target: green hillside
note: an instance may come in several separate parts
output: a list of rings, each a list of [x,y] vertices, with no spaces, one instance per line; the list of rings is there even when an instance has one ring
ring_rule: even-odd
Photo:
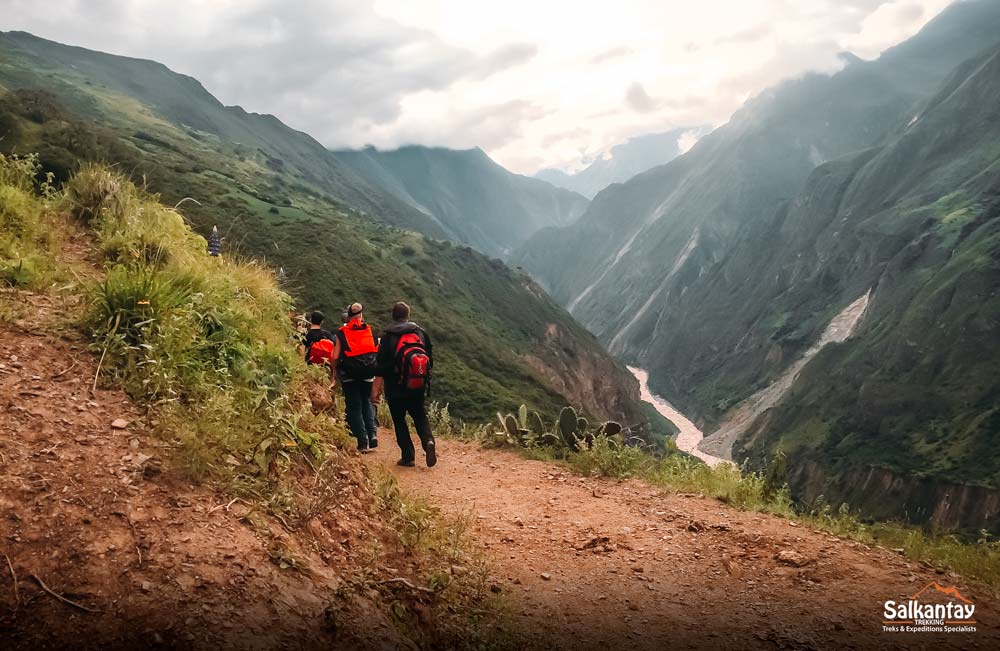
[[[586,209],[588,202],[583,196],[539,180],[511,173],[493,161],[480,148],[462,151],[409,145],[393,151],[380,151],[371,147],[356,151],[336,151],[336,158],[373,184],[383,188],[432,217],[450,238],[494,255],[505,254],[542,228],[570,224]]]
[[[736,457],[749,456],[759,463],[776,448],[784,448],[802,465],[813,461],[826,477],[825,495],[861,498],[849,482],[837,481],[858,466],[874,465],[902,476],[959,482],[1000,489],[1000,451],[995,444],[1000,427],[1000,351],[997,346],[1000,315],[1000,47],[960,67],[909,126],[899,129],[880,150],[817,171],[776,234],[776,244],[787,253],[755,275],[764,288],[761,299],[770,301],[770,314],[787,313],[789,323],[811,323],[830,304],[841,305],[872,287],[872,300],[857,334],[845,343],[824,350],[806,368],[791,395],[737,444]],[[749,348],[761,347],[790,333],[755,325]],[[910,497],[909,508],[926,517],[936,506],[931,494]],[[960,524],[990,528],[996,523],[975,520],[976,506],[955,504],[954,508],[971,512]],[[804,489],[814,480],[805,473],[798,481]],[[783,277],[781,285],[765,282],[764,277]],[[802,337],[814,334],[803,327]]]
[[[539,232],[515,257],[615,353],[649,370],[651,387],[711,430],[732,406],[771,383],[816,341],[834,315],[873,287],[871,302],[856,339],[823,351],[807,368],[781,406],[760,420],[735,453],[761,463],[777,448],[802,451],[789,465],[801,496],[854,497],[835,485],[863,485],[863,470],[875,467],[907,477],[1000,487],[1000,459],[982,447],[997,436],[994,343],[997,339],[995,247],[991,235],[996,174],[996,70],[981,56],[1000,41],[1000,3],[977,1],[953,4],[913,38],[870,62],[851,59],[837,75],[807,75],[762,93],[684,156],[599,194],[576,225]],[[865,484],[888,514],[929,519],[928,505],[947,496],[935,487],[885,492],[894,480],[887,474],[882,485]],[[967,525],[976,519],[975,506],[953,515]],[[833,357],[853,349],[852,362]]]
[[[465,247],[434,241],[380,222],[388,221],[429,232],[434,228],[410,218],[426,219],[387,193],[369,194],[372,187],[351,174],[313,140],[282,125],[276,119],[222,107],[195,82],[156,64],[69,48],[21,33],[0,36],[0,151],[39,154],[42,165],[62,181],[86,159],[109,162],[179,209],[202,235],[218,224],[227,255],[252,255],[286,271],[286,287],[301,309],[322,308],[335,319],[344,305],[357,299],[369,306],[370,319],[377,324],[386,320],[388,305],[403,298],[413,304],[416,318],[433,333],[440,352],[433,397],[451,403],[454,414],[469,419],[485,419],[525,402],[540,411],[553,413],[567,403],[579,405],[595,415],[637,422],[639,389],[626,370],[605,353],[597,341],[526,277]],[[401,206],[397,212],[382,212],[379,206]]]
[[[148,150],[167,143],[196,149],[206,167],[232,177],[236,181],[253,185],[277,203],[287,203],[291,192],[313,193],[389,223],[441,238],[445,234],[426,216],[382,190],[367,183],[339,162],[316,140],[281,123],[275,116],[250,113],[237,106],[225,107],[195,79],[173,72],[158,62],[111,55],[56,43],[22,32],[0,33],[0,83],[10,88],[39,88],[59,96],[64,108],[75,116],[93,119],[99,126],[114,129],[136,146]],[[61,163],[60,175],[65,176],[74,163],[71,159],[62,161],[50,160],[49,164]]]

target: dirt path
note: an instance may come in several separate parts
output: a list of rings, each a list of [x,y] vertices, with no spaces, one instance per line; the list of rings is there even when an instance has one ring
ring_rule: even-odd
[[[408,490],[429,495],[446,511],[476,513],[475,535],[497,569],[500,588],[511,596],[525,622],[551,638],[557,648],[584,650],[695,648],[734,649],[1000,648],[998,601],[961,580],[906,561],[890,551],[871,548],[811,530],[780,518],[734,510],[712,499],[666,493],[639,482],[581,478],[546,463],[526,460],[509,452],[481,449],[477,445],[448,440],[439,441],[440,461],[435,469],[395,467],[397,449],[388,435],[384,445],[368,462],[387,464]],[[933,581],[957,588],[977,605],[978,633],[882,633],[883,602],[913,595]]]

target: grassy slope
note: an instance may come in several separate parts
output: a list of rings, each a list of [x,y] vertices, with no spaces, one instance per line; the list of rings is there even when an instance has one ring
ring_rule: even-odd
[[[728,263],[749,229],[755,238],[754,265],[778,252],[767,240],[788,201],[799,193],[815,166],[880,144],[889,132],[912,117],[917,102],[930,98],[954,66],[997,43],[1000,8],[994,1],[956,3],[914,37],[872,62],[855,61],[834,76],[808,75],[765,91],[682,157],[598,194],[585,215],[568,228],[543,230],[512,259],[534,273],[560,302],[567,305],[591,285],[593,289],[574,307],[574,315],[627,360],[639,362],[650,371],[652,389],[666,395],[685,412],[711,423],[730,404],[755,392],[759,383],[774,379],[809,345],[821,319],[810,321],[765,365],[740,355],[749,349],[742,337],[754,323],[742,309],[768,308],[752,297],[753,283],[722,293],[716,272],[725,265],[726,281],[736,285],[754,270]],[[622,320],[606,319],[607,314],[641,315],[621,338]],[[728,386],[714,386],[719,378]]]
[[[308,135],[288,127],[272,116],[248,113],[240,107],[225,107],[196,80],[173,72],[161,64],[151,61],[116,56],[55,43],[21,32],[0,33],[0,48],[4,52],[3,77],[12,87],[37,87],[39,75],[45,75],[46,87],[67,99],[71,112],[100,118],[101,124],[131,131],[130,137],[151,144],[162,143],[154,126],[171,126],[200,143],[203,155],[213,151],[224,158],[237,158],[241,164],[238,169],[246,178],[266,174],[281,182],[271,189],[271,196],[279,202],[287,201],[290,190],[305,188],[390,223],[440,238],[445,233],[417,210],[360,178],[339,162],[323,146]],[[85,89],[87,93],[64,93],[75,88]],[[113,103],[116,111],[106,111],[107,103]]]
[[[633,420],[637,410],[637,391],[627,372],[601,351],[596,341],[525,277],[464,247],[429,241],[415,234],[373,222],[326,195],[319,185],[268,165],[267,160],[218,135],[179,125],[151,106],[73,70],[16,50],[6,42],[0,73],[0,126],[4,151],[39,152],[44,165],[64,178],[83,160],[106,160],[145,183],[171,205],[189,196],[197,201],[183,203],[184,214],[202,234],[217,223],[227,239],[226,250],[260,256],[289,273],[287,284],[304,308],[318,307],[335,316],[348,301],[360,300],[372,307],[371,318],[378,324],[391,301],[406,299],[414,305],[416,318],[426,324],[441,346],[435,393],[438,399],[452,403],[454,414],[469,419],[488,419],[497,409],[509,410],[524,402],[543,412],[553,412],[568,402],[578,402],[570,391],[557,392],[552,381],[525,363],[522,355],[537,355],[559,373],[572,374],[576,358],[597,360],[601,372],[617,386],[583,408],[596,415]],[[547,346],[544,339],[551,323],[562,333],[560,349]]]

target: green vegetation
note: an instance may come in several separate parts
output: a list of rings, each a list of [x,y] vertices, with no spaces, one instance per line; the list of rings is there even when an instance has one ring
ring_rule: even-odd
[[[780,403],[752,423],[731,454],[761,470],[779,448],[788,454],[794,498],[807,504],[823,493],[832,503],[846,502],[876,518],[906,517],[913,522],[1000,534],[997,499],[1000,494],[1000,382],[998,378],[1000,207],[997,180],[1000,169],[1000,48],[1000,3],[980,1],[955,3],[911,39],[870,62],[854,61],[834,75],[811,75],[785,82],[756,98],[684,156],[601,193],[579,220],[569,227],[540,231],[512,258],[536,274],[564,305],[580,298],[572,312],[618,354],[650,370],[650,387],[711,432],[733,407],[782,376],[820,338],[835,315],[871,291],[866,312],[848,341],[826,347],[807,364]]]
[[[602,350],[601,345],[527,277],[466,247],[431,240],[383,222],[440,234],[409,219],[424,217],[374,192],[314,141],[272,119],[223,108],[198,85],[155,64],[74,50],[25,35],[0,36],[5,65],[0,68],[0,151],[38,152],[42,168],[64,183],[87,161],[111,163],[111,169],[178,210],[197,233],[206,234],[217,224],[223,237],[223,260],[250,256],[287,273],[281,289],[294,297],[297,306],[336,315],[348,302],[359,301],[367,306],[367,317],[377,328],[388,324],[388,306],[401,299],[413,305],[415,319],[428,329],[436,345],[434,397],[450,403],[455,414],[473,422],[489,420],[496,411],[514,409],[523,399],[540,411],[554,411],[567,402],[580,402],[574,394],[582,360],[597,366],[619,386],[588,406],[588,413],[634,423],[642,419],[628,373]],[[147,258],[159,255],[151,246],[157,233],[134,234],[143,241],[129,243],[110,233],[102,243],[110,260],[130,264],[128,245]]]
[[[306,532],[313,519],[329,517],[331,506],[342,502],[354,467],[343,451],[351,446],[343,427],[325,415],[313,413],[307,394],[311,384],[325,388],[328,379],[321,369],[307,367],[295,352],[289,297],[278,286],[273,274],[257,262],[209,257],[205,240],[192,232],[179,213],[106,166],[86,165],[58,191],[47,183],[35,184],[39,163],[33,158],[0,157],[0,210],[5,225],[18,224],[12,244],[19,255],[40,252],[52,258],[64,250],[41,234],[46,227],[58,232],[70,231],[100,253],[98,274],[93,269],[73,288],[91,299],[77,325],[90,336],[99,371],[93,382],[123,387],[135,401],[147,408],[147,421],[168,444],[174,468],[191,480],[207,481],[251,506],[245,520],[267,542],[270,559],[282,569],[310,573],[302,540],[275,533],[265,514],[271,514],[289,532]],[[471,517],[446,518],[428,501],[404,495],[390,476],[376,472],[360,485],[370,490],[371,504],[362,501],[357,519],[379,516],[389,527],[371,540],[373,560],[356,573],[345,572],[339,594],[361,593],[388,612],[394,625],[421,648],[490,649],[524,648],[503,597],[492,590],[489,569],[467,540]],[[386,552],[420,557],[421,591],[405,579],[387,578],[378,558]],[[439,428],[451,422],[446,408],[431,410]],[[427,613],[433,613],[436,626],[427,626]]]
[[[459,150],[411,145],[390,151],[380,151],[372,147],[356,150],[342,150],[333,152],[337,159],[373,185],[384,188],[401,199],[433,214],[436,222],[441,223],[451,238],[493,255],[501,255],[519,244],[540,228],[570,223],[585,210],[588,201],[577,193],[556,187],[540,180],[511,173],[490,159],[481,149]]]
[[[31,289],[42,287],[56,277],[58,256],[54,254],[58,249],[61,233],[45,203],[36,199],[35,194],[36,190],[51,199],[53,192],[49,177],[39,185],[35,179],[38,172],[37,157],[4,156],[0,153],[0,287]]]
[[[196,479],[219,479],[239,493],[271,494],[280,467],[287,467],[295,454],[318,460],[326,453],[320,439],[331,430],[292,403],[309,379],[305,366],[294,353],[289,297],[279,289],[272,274],[255,262],[209,257],[205,240],[193,233],[176,210],[166,207],[116,172],[98,165],[86,165],[68,181],[59,205],[92,235],[104,258],[104,277],[91,285],[91,302],[82,322],[100,356],[99,375],[124,387],[133,398],[152,407],[164,436],[180,441],[184,469]]]

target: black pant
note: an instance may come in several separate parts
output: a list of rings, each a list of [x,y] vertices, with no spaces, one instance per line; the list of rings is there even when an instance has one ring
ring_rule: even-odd
[[[395,431],[397,443],[401,451],[401,457],[404,462],[411,462],[415,460],[415,449],[410,434],[406,417],[407,413],[412,417],[423,449],[427,451],[428,444],[434,441],[424,403],[424,396],[422,392],[415,394],[402,394],[392,395],[387,393],[386,398],[393,423]]]
[[[372,383],[358,380],[341,382],[345,398],[345,407],[347,423],[352,435],[358,440],[358,450],[368,449],[370,444],[377,436],[377,425],[374,410],[371,404],[371,397]]]

